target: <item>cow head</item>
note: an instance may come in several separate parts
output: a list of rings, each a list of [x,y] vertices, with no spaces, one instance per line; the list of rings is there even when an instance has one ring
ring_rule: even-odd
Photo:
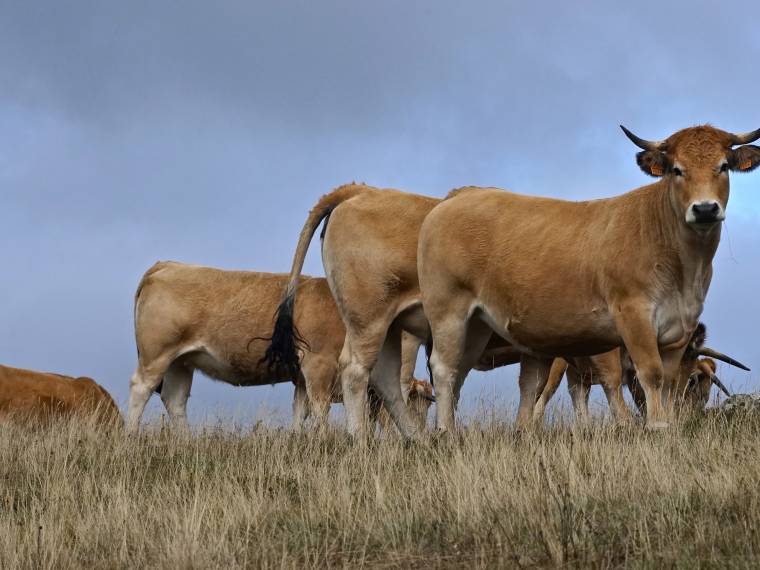
[[[717,227],[725,218],[725,212],[729,194],[729,171],[749,172],[760,164],[760,147],[748,144],[760,138],[760,129],[745,134],[737,135],[720,130],[708,125],[693,127],[678,131],[663,141],[649,141],[640,138],[621,125],[624,132],[633,143],[643,150],[637,154],[637,161],[641,169],[651,176],[663,178],[669,191],[672,204],[688,226],[700,233],[706,233]]]
[[[677,392],[681,395],[679,404],[686,409],[697,411],[703,410],[708,403],[712,386],[714,385],[728,396],[732,395],[716,374],[716,364],[714,359],[720,360],[748,371],[746,366],[732,358],[705,346],[706,338],[706,328],[703,323],[699,323],[692,336],[684,354],[679,369],[679,376],[676,380]]]
[[[715,384],[721,388],[726,394],[731,395],[726,388],[716,375],[716,365],[714,360],[709,358],[702,358],[697,361],[695,366],[689,375],[687,387],[684,397],[683,405],[692,410],[697,411],[703,410],[709,401],[712,386]]]
[[[428,412],[430,407],[435,400],[433,393],[433,387],[431,382],[414,379],[413,378],[409,395],[408,406],[415,421],[421,429],[424,429],[427,423]]]

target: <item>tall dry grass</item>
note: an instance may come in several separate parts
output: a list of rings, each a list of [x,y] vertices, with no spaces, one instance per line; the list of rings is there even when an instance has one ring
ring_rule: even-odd
[[[319,435],[264,428],[232,431],[208,429],[184,438],[152,425],[137,438],[76,421],[31,428],[10,424],[0,425],[0,568],[371,568],[624,567],[757,567],[760,549],[760,421],[745,417],[728,422],[716,418],[691,421],[664,433],[647,433],[639,427],[617,427],[599,422],[579,427],[559,421],[553,426],[519,438],[506,422],[475,423],[453,437],[406,446],[394,438],[384,438],[364,447],[355,445],[339,430]]]

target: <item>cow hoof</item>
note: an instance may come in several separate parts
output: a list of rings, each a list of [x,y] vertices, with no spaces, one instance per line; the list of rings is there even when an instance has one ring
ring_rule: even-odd
[[[669,423],[664,421],[650,421],[652,422],[647,422],[645,426],[647,430],[656,431],[660,431],[665,430],[669,428]]]

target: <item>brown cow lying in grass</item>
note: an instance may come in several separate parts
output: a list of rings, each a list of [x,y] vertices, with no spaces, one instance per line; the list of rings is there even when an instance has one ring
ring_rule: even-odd
[[[109,393],[92,379],[85,377],[74,378],[57,374],[14,368],[0,365],[0,418],[37,421],[55,418],[76,416],[82,418],[95,417],[99,422],[121,424],[122,420],[119,410]]]
[[[172,422],[183,428],[187,426],[186,409],[194,370],[198,369],[211,378],[237,386],[255,386],[296,381],[293,427],[301,427],[308,416],[313,414],[320,426],[326,423],[331,402],[341,401],[340,387],[336,379],[338,361],[343,345],[345,329],[325,279],[308,277],[301,281],[295,315],[295,327],[308,348],[300,354],[300,371],[296,377],[289,371],[267,366],[262,360],[273,329],[272,318],[289,276],[282,274],[222,270],[173,262],[158,262],[146,272],[137,290],[135,302],[135,328],[139,362],[132,378],[127,426],[131,430],[137,430],[145,405],[152,393],[158,389]],[[426,396],[414,387],[412,375],[420,342],[410,337],[405,342],[403,392],[414,407],[414,399]]]

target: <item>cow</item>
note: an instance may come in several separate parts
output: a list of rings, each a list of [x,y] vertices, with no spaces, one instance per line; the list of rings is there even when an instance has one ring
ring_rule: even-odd
[[[120,425],[122,420],[119,410],[109,393],[92,379],[87,377],[73,377],[0,365],[0,418],[27,421],[47,421],[54,418],[65,417],[93,418],[100,424]]]
[[[273,366],[292,369],[298,366],[297,354],[301,345],[294,317],[302,301],[296,302],[300,275],[310,242],[319,225],[325,220],[322,236],[322,256],[326,277],[346,329],[346,339],[340,358],[340,377],[349,433],[360,438],[366,434],[366,409],[369,384],[383,401],[402,435],[410,439],[421,431],[404,404],[399,382],[400,340],[404,329],[420,339],[428,339],[428,326],[422,310],[417,275],[417,234],[424,218],[441,199],[354,183],[341,186],[320,198],[309,214],[299,237],[290,275],[277,311],[272,341],[267,350],[267,362]]]
[[[336,385],[336,371],[345,331],[325,278],[305,277],[298,288],[302,299],[294,319],[305,346],[298,356],[298,371],[269,366],[262,360],[272,331],[272,317],[287,279],[285,274],[222,270],[173,262],[158,262],[146,272],[137,288],[134,311],[138,364],[131,381],[127,428],[136,431],[145,406],[153,391],[158,391],[173,424],[182,429],[187,429],[186,407],[194,371],[198,369],[211,378],[237,386],[255,386],[295,381],[293,427],[300,428],[311,413],[321,427],[326,423],[331,401],[339,400],[341,394]],[[420,341],[408,338],[405,366],[406,371],[413,370]],[[412,377],[409,371],[405,381],[406,398],[411,390]]]
[[[659,181],[613,198],[580,202],[520,195],[495,188],[461,189],[453,192],[426,215],[419,234],[418,272],[422,303],[432,332],[433,346],[430,358],[436,392],[438,429],[454,429],[455,396],[472,364],[478,361],[493,332],[522,350],[517,428],[528,428],[532,422],[535,401],[546,381],[554,357],[588,356],[626,345],[646,397],[648,429],[666,428],[673,417],[674,395],[684,392],[676,377],[681,358],[697,324],[712,276],[712,260],[718,246],[729,193],[729,171],[752,171],[760,162],[760,147],[747,144],[760,138],[760,130],[738,136],[707,125],[682,129],[661,142],[641,139],[623,127],[628,138],[643,150],[636,155],[639,168]]]
[[[300,341],[293,320],[297,286],[311,239],[322,221],[322,256],[327,279],[348,333],[341,357],[341,384],[343,388],[348,428],[351,434],[361,437],[367,424],[364,414],[367,390],[371,378],[374,390],[397,403],[388,406],[398,410],[401,433],[412,438],[418,431],[419,424],[405,414],[400,394],[396,393],[398,337],[404,329],[429,343],[429,327],[422,308],[417,271],[417,235],[425,217],[442,200],[392,189],[381,189],[363,184],[353,183],[341,186],[321,197],[308,215],[299,238],[288,283],[277,311],[272,343],[267,350],[267,360],[273,366],[297,371]],[[519,362],[521,352],[494,333],[474,367],[484,371]],[[626,412],[619,377],[609,379],[617,386],[619,409]]]
[[[556,358],[552,364],[548,380],[535,405],[534,416],[543,417],[545,407],[556,391],[563,375],[567,372],[568,388],[576,415],[583,417],[588,416],[588,403],[590,387],[595,384],[602,384],[613,412],[619,419],[628,419],[630,415],[621,417],[619,411],[615,413],[617,390],[610,390],[610,378],[628,387],[640,414],[644,415],[646,411],[642,388],[635,376],[635,371],[625,350],[618,348],[603,354],[589,357],[577,357],[572,359],[572,367],[565,359]],[[703,409],[709,398],[710,387],[714,384],[722,391],[728,395],[728,391],[714,372],[714,359],[700,359],[700,356],[709,355],[714,358],[748,371],[748,367],[728,356],[705,346],[706,336],[706,328],[703,323],[699,323],[682,358],[678,375],[686,374],[691,377],[686,386],[686,390],[681,399],[688,409]],[[713,375],[708,375],[705,368],[712,361]]]

